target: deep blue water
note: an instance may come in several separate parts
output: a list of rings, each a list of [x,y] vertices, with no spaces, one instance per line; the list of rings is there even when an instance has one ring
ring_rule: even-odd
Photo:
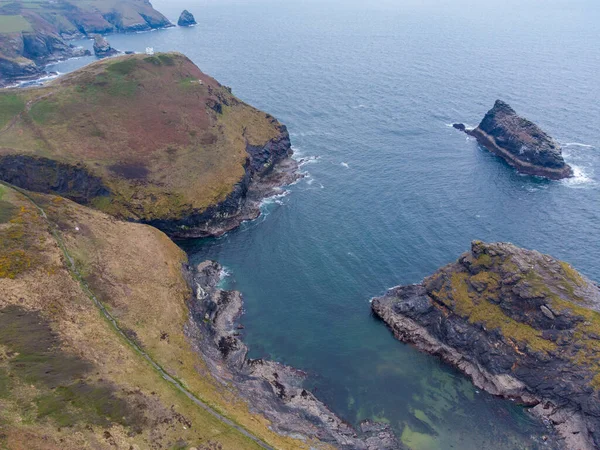
[[[436,360],[394,340],[384,325],[370,317],[369,299],[394,285],[417,282],[468,249],[471,240],[508,241],[562,258],[590,277],[600,281],[600,63],[600,4],[596,1],[372,1],[367,7],[360,2],[301,2],[155,0],[154,5],[174,20],[185,6],[197,16],[198,27],[109,37],[114,47],[124,50],[179,50],[246,101],[278,117],[289,128],[297,155],[314,158],[302,167],[308,177],[288,189],[290,194],[264,204],[264,216],[219,239],[188,242],[185,246],[195,263],[208,258],[219,260],[231,272],[226,284],[243,292],[246,301],[245,336],[253,357],[268,357],[309,371],[314,392],[344,418],[354,423],[368,417],[388,421],[414,450],[544,448],[539,442],[544,430],[520,408],[477,391],[466,379]],[[447,125],[458,120],[474,126],[499,97],[563,142],[566,160],[577,168],[576,179],[552,182],[516,174],[514,170]],[[65,72],[94,59],[86,58],[59,64],[56,69]]]

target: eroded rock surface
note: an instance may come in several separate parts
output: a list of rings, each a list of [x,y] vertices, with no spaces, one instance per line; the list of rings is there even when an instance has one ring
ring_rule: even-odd
[[[188,10],[184,10],[181,14],[178,20],[178,26],[192,26],[197,24],[197,23],[192,13],[191,14]]]
[[[479,143],[493,153],[499,156],[522,173],[546,177],[552,179],[561,179],[573,176],[572,168],[565,163],[560,145],[535,124],[528,120],[519,116],[507,103],[497,100],[494,106],[485,116],[477,128],[468,130],[464,124],[453,124],[455,128],[475,137]]]
[[[552,424],[569,449],[590,450],[600,447],[600,288],[565,263],[538,252],[522,249],[507,243],[488,244],[475,240],[470,251],[461,256],[458,261],[441,269],[417,285],[394,287],[383,296],[372,300],[373,313],[385,321],[398,339],[412,344],[423,351],[440,357],[469,376],[478,387],[496,395],[517,400],[532,407],[532,412]]]
[[[94,39],[93,49],[96,56],[100,58],[111,56],[115,55],[119,53],[116,49],[112,48],[112,47],[107,39],[100,35],[96,35]]]

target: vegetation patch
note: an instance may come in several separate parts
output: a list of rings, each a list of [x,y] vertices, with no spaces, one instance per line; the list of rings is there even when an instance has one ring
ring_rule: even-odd
[[[22,112],[25,108],[25,103],[22,97],[16,94],[12,94],[0,93],[0,129],[4,127],[18,114]]]
[[[106,70],[109,72],[114,73],[121,75],[128,75],[132,73],[137,68],[138,64],[138,60],[133,58],[129,59],[125,59],[117,62],[111,63],[107,66]]]
[[[36,311],[29,311],[17,306],[12,305],[0,310],[0,345],[7,349],[6,356],[7,361],[4,376],[0,371],[0,385],[9,386],[11,378],[28,385],[33,385],[41,392],[34,400],[37,410],[37,419],[51,419],[59,426],[71,426],[80,422],[109,427],[113,422],[126,426],[141,426],[145,420],[143,414],[130,407],[126,401],[116,396],[116,389],[106,382],[96,381],[89,382],[85,379],[93,368],[92,364],[61,349],[62,342],[52,328],[51,323]]]
[[[15,33],[27,31],[32,31],[31,24],[21,15],[0,15],[0,34],[7,33]]]
[[[469,274],[462,272],[451,274],[450,280],[446,280],[441,290],[433,294],[446,305],[453,305],[456,313],[466,318],[472,323],[482,324],[488,329],[499,329],[506,338],[514,342],[528,345],[533,351],[550,351],[556,349],[556,343],[542,338],[542,332],[524,323],[517,321],[506,315],[500,306],[489,300],[498,299],[498,284],[494,276],[490,274],[478,274],[478,280],[487,283],[482,294],[473,291],[469,282]]]
[[[45,124],[49,122],[51,118],[55,117],[56,113],[59,111],[59,107],[55,100],[49,99],[42,99],[33,104],[33,105],[29,111],[31,118],[38,124]]]
[[[0,196],[0,225],[9,222],[14,216],[18,209],[12,203],[2,200]]]
[[[36,266],[40,261],[40,254],[39,241],[36,241],[36,234],[32,225],[39,223],[40,219],[38,214],[30,208],[22,207],[15,213],[14,209],[7,225],[0,229],[0,278],[8,278],[13,279],[19,275]]]

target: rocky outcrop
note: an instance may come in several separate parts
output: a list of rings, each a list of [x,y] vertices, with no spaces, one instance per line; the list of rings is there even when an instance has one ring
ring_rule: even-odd
[[[111,47],[111,46],[107,39],[100,35],[96,35],[94,39],[93,49],[96,56],[100,58],[107,57],[115,55],[119,53],[119,51]]]
[[[247,358],[248,349],[241,340],[237,320],[242,312],[243,302],[241,294],[236,291],[225,291],[217,288],[223,270],[217,262],[205,261],[190,273],[195,290],[195,300],[190,304],[191,318],[186,328],[186,334],[198,353],[202,355],[214,377],[228,387],[234,387],[253,409],[269,419],[275,431],[288,436],[318,439],[342,449],[381,450],[402,448],[390,429],[388,425],[366,421],[362,423],[360,434],[332,412],[310,392],[303,388],[303,383],[307,376],[304,372],[272,361]]]
[[[62,163],[46,158],[23,155],[0,156],[0,172],[2,180],[18,187],[41,193],[50,193],[67,195],[73,200],[85,205],[91,204],[94,199],[110,196],[110,191],[104,185],[101,179],[91,174],[82,166],[76,166]]]
[[[237,227],[244,221],[256,219],[260,214],[260,205],[263,200],[281,192],[281,186],[290,184],[301,176],[298,172],[298,162],[292,158],[292,150],[288,131],[284,125],[279,125],[280,133],[278,137],[269,141],[262,147],[247,145],[246,150],[248,155],[244,166],[245,174],[225,200],[202,211],[188,213],[184,218],[177,220],[151,220],[146,222],[176,238],[207,237],[220,236]]]
[[[372,300],[372,311],[385,322],[399,340],[412,344],[423,351],[438,356],[468,375],[478,387],[496,395],[516,400],[532,407],[531,412],[553,425],[568,449],[589,450],[600,447],[600,292],[600,288],[568,265],[549,256],[504,243],[488,244],[475,241],[470,252],[461,256],[458,261],[441,269],[420,284],[393,288],[382,297]]]
[[[197,24],[197,23],[192,13],[191,14],[188,10],[184,10],[181,14],[178,20],[178,26],[182,26],[187,27],[192,26]]]
[[[540,176],[556,180],[571,177],[573,172],[570,166],[565,163],[560,145],[531,121],[521,117],[505,102],[497,100],[494,106],[485,116],[477,128],[469,129],[463,124],[453,124],[454,127],[476,138],[481,145],[502,158],[521,173]]]

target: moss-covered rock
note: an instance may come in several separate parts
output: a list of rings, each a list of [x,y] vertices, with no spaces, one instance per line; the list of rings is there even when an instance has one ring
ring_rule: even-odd
[[[570,448],[596,448],[600,443],[600,288],[566,263],[535,251],[526,250],[507,243],[488,244],[475,240],[470,251],[459,258],[457,262],[442,268],[418,285],[393,288],[384,297],[373,299],[373,311],[390,326],[398,338],[439,356],[467,373],[478,386],[494,394],[518,399],[530,405],[540,405],[533,410],[553,420]]]

